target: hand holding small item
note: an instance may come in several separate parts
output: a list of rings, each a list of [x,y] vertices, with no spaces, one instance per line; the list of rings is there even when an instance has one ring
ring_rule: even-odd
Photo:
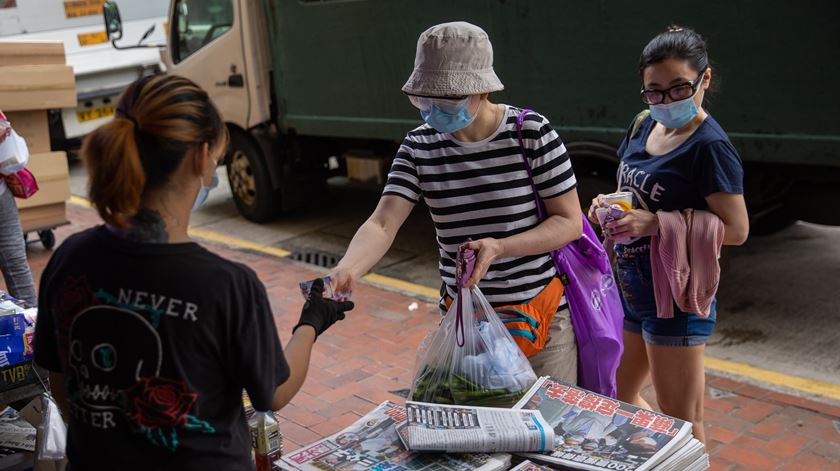
[[[624,214],[624,216],[619,219],[605,223],[604,228],[605,234],[612,239],[633,238],[656,235],[659,229],[658,220],[655,214],[649,211],[638,209],[632,209]]]
[[[600,224],[599,218],[597,216],[596,211],[597,209],[607,207],[607,205],[604,199],[605,194],[600,194],[594,198],[588,211],[587,216],[588,220],[593,224]]]
[[[327,276],[330,278],[332,291],[337,296],[339,301],[347,301],[352,293],[356,283],[356,277],[351,271],[338,266]]]
[[[475,241],[470,241],[463,245],[463,248],[473,250],[477,256],[472,274],[464,285],[465,287],[470,288],[474,287],[484,276],[493,262],[502,256],[504,250],[503,241],[492,238],[486,238]]]
[[[12,128],[9,122],[4,120],[2,115],[0,112],[0,144],[2,144],[8,136],[11,136]]]
[[[299,321],[293,330],[293,332],[303,325],[308,325],[313,327],[316,333],[316,337],[324,332],[336,322],[345,318],[345,312],[354,309],[354,303],[347,301],[336,301],[329,299],[323,298],[324,288],[324,283],[322,279],[318,279],[313,282],[308,299],[304,305]]]

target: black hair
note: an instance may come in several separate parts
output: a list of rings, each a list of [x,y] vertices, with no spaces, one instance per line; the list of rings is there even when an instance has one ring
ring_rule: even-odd
[[[679,59],[688,61],[689,66],[698,73],[704,72],[710,65],[705,39],[692,29],[675,25],[671,25],[663,32],[654,37],[645,47],[640,57],[639,70],[640,75],[650,65],[657,64],[671,58]]]
[[[190,151],[205,143],[212,149],[226,149],[229,137],[225,124],[206,92],[193,82],[185,78],[173,75],[156,75],[142,78],[129,85],[118,102],[114,119],[87,135],[81,150],[89,173],[89,194],[101,217],[107,222],[119,228],[125,228],[129,218],[138,212],[144,193],[164,187]]]

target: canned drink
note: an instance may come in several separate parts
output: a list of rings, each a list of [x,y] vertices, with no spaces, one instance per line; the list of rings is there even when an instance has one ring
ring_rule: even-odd
[[[617,192],[603,196],[602,199],[606,206],[596,209],[595,213],[601,226],[609,222],[620,219],[628,212],[633,209],[633,193],[629,192]],[[631,238],[614,238],[614,242],[625,244],[630,242]]]
[[[627,212],[634,208],[633,199],[633,192],[617,192],[606,195],[602,198],[608,207],[614,204],[619,206],[624,212]]]

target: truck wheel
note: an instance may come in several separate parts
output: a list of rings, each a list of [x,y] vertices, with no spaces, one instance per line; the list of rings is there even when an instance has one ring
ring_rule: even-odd
[[[260,223],[269,221],[278,216],[281,208],[280,191],[272,187],[267,163],[259,147],[249,135],[237,130],[231,130],[231,148],[226,165],[229,183],[235,203],[240,214],[248,220]]]
[[[750,235],[759,236],[771,235],[788,227],[794,224],[797,220],[786,207],[780,207],[775,209],[764,211],[754,215],[750,223]]]
[[[582,142],[571,142],[566,145],[578,185],[577,189],[582,211],[587,212],[593,199],[598,195],[611,193],[616,191],[616,172],[618,168],[618,161],[615,148],[604,143],[580,141]]]

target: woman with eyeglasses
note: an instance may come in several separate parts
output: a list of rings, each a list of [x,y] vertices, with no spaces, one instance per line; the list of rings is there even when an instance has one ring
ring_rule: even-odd
[[[664,413],[694,422],[694,436],[703,441],[704,347],[716,323],[716,302],[712,300],[708,317],[675,308],[672,318],[658,316],[651,259],[651,236],[659,236],[661,213],[691,209],[711,212],[719,218],[723,228],[722,245],[742,245],[748,236],[748,217],[743,195],[743,169],[741,159],[723,129],[703,107],[705,94],[711,85],[712,76],[705,41],[698,33],[686,28],[673,26],[651,40],[643,50],[639,69],[643,83],[641,99],[649,108],[649,116],[644,112],[636,117],[618,151],[621,162],[618,174],[619,190],[633,192],[637,207],[618,220],[604,225],[605,234],[612,239],[624,239],[632,242],[615,245],[617,268],[625,310],[624,354],[617,375],[618,398],[646,408],[651,408],[639,395],[644,384],[652,378],[660,407]],[[603,204],[600,195],[592,204],[588,218],[597,224],[595,210]]]
[[[535,321],[543,331],[533,335],[533,340],[548,340],[544,345],[522,347],[531,351],[530,361],[537,374],[551,375],[574,384],[577,377],[577,349],[569,315],[549,252],[581,237],[582,223],[575,179],[566,148],[545,117],[529,112],[523,124],[523,139],[538,191],[550,216],[544,221],[538,221],[534,196],[517,138],[518,108],[490,101],[489,94],[505,88],[493,70],[493,50],[486,31],[466,22],[439,24],[426,30],[418,40],[414,70],[402,89],[426,123],[407,134],[395,157],[382,198],[371,217],[359,228],[345,255],[332,273],[339,292],[345,292],[386,254],[399,229],[416,204],[422,200],[427,205],[435,225],[439,250],[439,268],[442,279],[441,307],[444,311],[456,294],[455,268],[457,248],[464,244],[477,251],[476,268],[467,286],[477,285],[495,309],[510,307],[506,312],[522,312],[521,305],[540,306]],[[520,331],[522,342],[530,342],[532,332]]]

